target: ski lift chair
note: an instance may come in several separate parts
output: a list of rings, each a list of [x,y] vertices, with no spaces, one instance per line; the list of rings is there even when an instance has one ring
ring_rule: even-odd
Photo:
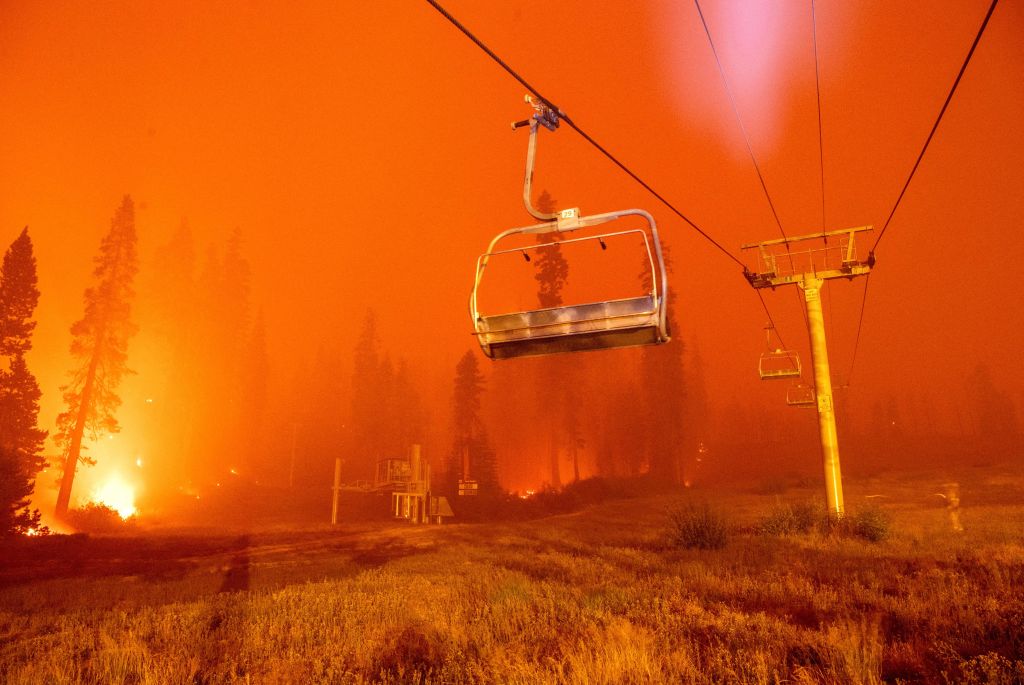
[[[530,127],[523,198],[528,213],[544,223],[504,230],[492,240],[486,252],[478,258],[474,285],[470,299],[470,311],[476,336],[485,355],[492,359],[501,359],[664,343],[670,340],[666,316],[667,275],[656,225],[652,216],[644,210],[631,209],[581,217],[578,209],[568,209],[554,213],[540,212],[531,205],[531,190],[538,126],[554,131],[558,126],[560,113],[545,102],[536,101],[527,96],[526,101],[534,107],[534,115],[529,119],[513,123],[512,128]],[[605,249],[604,239],[634,233],[642,235],[646,251],[650,291],[643,296],[496,314],[483,314],[478,307],[478,293],[489,260],[492,256],[522,251],[522,248],[497,249],[500,242],[519,235],[565,234],[632,216],[644,218],[647,225],[645,230],[633,229],[566,239],[537,246],[538,251],[571,242],[596,241]]]
[[[762,353],[759,362],[759,373],[761,380],[782,380],[792,378],[799,378],[801,374],[801,366],[799,355],[794,351],[776,349]]]
[[[575,209],[562,211],[554,222],[506,230],[493,239],[487,251],[478,258],[476,278],[470,304],[475,334],[485,355],[493,359],[500,359],[664,343],[669,340],[665,310],[666,274],[654,219],[644,210],[632,209],[581,217]],[[538,251],[573,242],[594,241],[603,244],[605,239],[632,234],[640,234],[646,252],[651,290],[643,296],[488,315],[482,314],[477,307],[477,297],[488,261],[493,256],[518,252],[523,248],[497,249],[499,242],[517,235],[571,232],[630,216],[639,216],[647,221],[647,230],[634,229],[573,238],[538,246]]]
[[[791,386],[787,389],[786,399],[787,405],[797,407],[812,407],[816,406],[816,402],[815,391],[813,387],[799,383]]]

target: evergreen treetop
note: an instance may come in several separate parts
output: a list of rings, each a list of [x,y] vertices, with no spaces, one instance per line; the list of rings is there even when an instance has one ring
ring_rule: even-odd
[[[33,246],[26,227],[6,251],[0,271],[0,356],[11,356],[27,352],[31,347],[31,336],[36,324],[32,316],[37,305],[40,293],[37,287],[36,262],[33,252]]]

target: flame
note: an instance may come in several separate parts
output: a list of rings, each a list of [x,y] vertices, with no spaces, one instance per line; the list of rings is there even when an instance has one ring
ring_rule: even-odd
[[[26,530],[24,534],[27,536],[40,536],[41,532],[37,529],[33,527],[31,527]]]
[[[123,520],[137,513],[135,505],[135,492],[133,487],[118,474],[114,473],[106,481],[93,491],[90,501],[107,506],[116,511]]]

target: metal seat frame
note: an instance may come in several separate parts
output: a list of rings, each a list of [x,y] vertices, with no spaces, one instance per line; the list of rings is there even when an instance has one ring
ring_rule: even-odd
[[[513,128],[529,125],[530,131],[524,187],[524,203],[529,213],[544,223],[509,229],[498,234],[477,261],[476,275],[469,305],[475,334],[485,355],[493,359],[500,359],[664,343],[670,339],[666,314],[667,276],[655,219],[642,209],[629,209],[582,217],[576,208],[554,213],[542,213],[531,205],[531,189],[538,125],[554,130],[558,123],[558,113],[541,103],[533,103],[536,112],[531,119],[514,123]],[[651,275],[651,289],[648,294],[637,297],[490,315],[483,315],[478,308],[478,293],[489,259],[494,256],[524,251],[522,247],[497,250],[500,242],[519,235],[565,234],[632,216],[644,218],[647,230],[633,229],[589,235],[544,243],[529,249],[540,249],[582,241],[601,241],[604,248],[603,239],[632,234],[642,235]]]
[[[776,350],[762,353],[759,360],[759,375],[762,380],[781,380],[801,377],[801,365],[799,356],[796,352],[784,350]],[[786,361],[789,366],[774,366],[775,361]]]
[[[798,383],[787,388],[786,399],[787,405],[797,407],[816,407],[816,399],[814,387]]]

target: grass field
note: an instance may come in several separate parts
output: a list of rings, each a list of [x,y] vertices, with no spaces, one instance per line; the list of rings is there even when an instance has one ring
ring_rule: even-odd
[[[741,490],[701,491],[615,501],[572,513],[521,522],[420,527],[391,522],[297,529],[140,531],[128,536],[27,538],[0,548],[0,681],[7,683],[410,683],[908,682],[1024,682],[1024,479],[1003,469],[960,473],[963,533],[954,533],[940,496],[942,482],[911,474],[846,482],[850,513],[870,505],[883,512],[889,537],[877,543],[820,529],[781,535],[764,532],[764,521],[787,505],[818,500],[816,488],[777,485]],[[688,549],[673,543],[670,512],[704,504],[727,519],[728,537],[722,549]]]

